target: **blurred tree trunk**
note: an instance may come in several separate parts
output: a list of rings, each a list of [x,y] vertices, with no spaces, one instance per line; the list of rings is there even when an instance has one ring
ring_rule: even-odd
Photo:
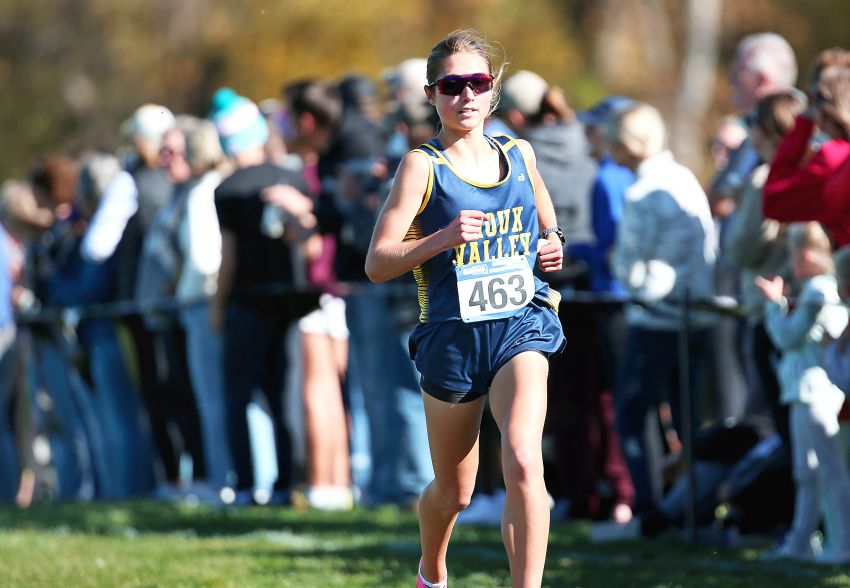
[[[163,29],[167,31],[167,37],[171,46],[179,50],[190,49],[201,33],[204,17],[208,12],[211,3],[207,0],[181,0],[177,2],[163,4],[160,8]]]
[[[593,41],[593,59],[594,71],[605,84],[635,95],[654,103],[665,98],[665,84],[674,78],[676,54],[671,19],[663,0],[603,0],[594,4],[589,20],[590,26],[597,32]],[[648,92],[657,96],[647,95]]]
[[[695,171],[699,175],[705,163],[705,150],[702,140],[704,133],[699,124],[704,121],[712,100],[718,63],[722,0],[688,0],[686,26],[686,47],[670,131],[671,148],[682,163]]]

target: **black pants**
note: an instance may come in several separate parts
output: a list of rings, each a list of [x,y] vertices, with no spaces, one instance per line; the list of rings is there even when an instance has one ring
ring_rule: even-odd
[[[751,392],[750,405],[747,412],[752,413],[759,412],[762,404],[766,405],[773,419],[776,430],[781,436],[787,447],[790,447],[788,407],[779,403],[780,391],[779,384],[774,366],[778,364],[780,354],[771,341],[764,327],[763,321],[755,324],[747,325],[744,340],[747,379]]]
[[[551,361],[548,391],[548,409],[545,434],[553,443],[554,458],[547,462],[547,486],[554,497],[569,499],[571,518],[607,518],[611,507],[618,503],[631,503],[633,496],[631,481],[620,451],[614,423],[613,390],[618,356],[625,329],[622,306],[561,303],[559,314],[568,343],[564,353]]]
[[[290,433],[284,419],[284,397],[287,367],[285,338],[288,328],[295,317],[288,310],[261,308],[231,302],[226,311],[224,334],[224,377],[229,443],[237,479],[237,490],[253,490],[255,482],[246,410],[254,392],[258,390],[265,398],[272,416],[279,475],[273,489],[284,491],[290,488],[292,480],[292,447]]]
[[[661,480],[653,464],[660,456],[655,455],[646,435],[648,416],[652,417],[660,402],[667,400],[672,410],[673,425],[681,439],[682,400],[679,387],[679,333],[671,330],[655,330],[630,325],[627,332],[618,373],[618,380],[615,396],[617,425],[622,451],[630,472],[635,492],[634,511],[640,512],[651,507],[655,498],[661,495]],[[691,421],[695,431],[699,428],[699,392],[703,367],[709,351],[710,329],[694,329],[689,333],[688,346],[689,374],[689,391],[691,395]]]
[[[139,372],[141,389],[150,418],[153,436],[165,478],[169,483],[176,483],[179,477],[179,461],[181,453],[186,452],[192,457],[195,478],[204,478],[204,463],[199,421],[194,396],[186,367],[185,334],[177,321],[159,331],[149,331],[140,315],[130,315],[124,320],[134,340]]]

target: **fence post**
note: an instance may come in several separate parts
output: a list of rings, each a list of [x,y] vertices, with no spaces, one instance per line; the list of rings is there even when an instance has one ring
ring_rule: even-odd
[[[693,456],[694,427],[693,418],[693,400],[690,382],[689,347],[690,322],[690,290],[686,288],[684,292],[678,341],[679,379],[679,390],[681,406],[681,415],[682,455],[685,471],[686,483],[685,528],[688,539],[692,544],[697,544],[696,523],[696,481],[694,477]]]

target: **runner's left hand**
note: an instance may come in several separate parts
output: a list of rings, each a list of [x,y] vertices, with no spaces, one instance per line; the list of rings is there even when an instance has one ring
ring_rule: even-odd
[[[540,240],[538,246],[538,266],[545,272],[551,272],[561,270],[563,262],[563,246],[556,234],[553,239],[548,238]]]

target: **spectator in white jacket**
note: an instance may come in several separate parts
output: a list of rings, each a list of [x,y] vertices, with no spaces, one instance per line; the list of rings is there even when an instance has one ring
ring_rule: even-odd
[[[186,351],[189,373],[196,399],[203,443],[206,477],[208,483],[216,492],[232,484],[232,464],[227,436],[222,365],[222,342],[220,332],[211,328],[208,298],[215,293],[221,258],[221,235],[214,200],[214,191],[224,177],[224,155],[214,123],[205,120],[196,122],[186,133],[186,155],[192,174],[183,217],[177,233],[183,265],[176,289],[176,298],[187,305],[181,309],[181,319],[186,335]]]
[[[635,488],[634,510],[638,514],[652,506],[661,489],[660,476],[652,476],[647,451],[645,429],[649,412],[667,401],[672,409],[672,428],[680,430],[680,400],[678,378],[678,334],[682,321],[681,302],[687,293],[693,300],[711,297],[713,293],[713,271],[717,247],[717,239],[706,195],[694,175],[686,168],[676,162],[668,149],[665,125],[657,110],[648,104],[637,104],[620,113],[608,123],[612,158],[635,172],[636,182],[626,191],[623,215],[612,257],[613,270],[635,300],[627,309],[626,319],[628,328],[615,389],[617,424],[622,448]],[[689,339],[690,388],[693,423],[697,426],[698,386],[701,368],[706,356],[711,315],[691,309]],[[670,430],[665,438],[675,439],[674,431]]]
[[[789,405],[792,466],[796,490],[793,524],[781,545],[763,554],[764,559],[812,560],[818,555],[817,562],[831,565],[850,563],[850,477],[839,443],[838,414],[845,396],[831,381],[823,365],[823,339],[828,334],[834,338],[847,328],[848,310],[840,304],[829,239],[818,222],[791,224],[787,234],[792,272],[801,292],[792,309],[784,295],[784,280],[780,277],[758,277],[756,282],[765,299],[765,324],[770,337],[783,354],[778,366],[782,403]],[[828,546],[822,554],[812,535],[818,528],[821,512],[824,516]]]

